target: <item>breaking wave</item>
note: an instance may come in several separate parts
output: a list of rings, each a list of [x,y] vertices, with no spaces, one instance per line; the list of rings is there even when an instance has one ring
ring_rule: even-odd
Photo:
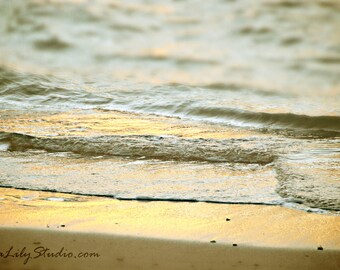
[[[247,148],[246,143],[242,140],[224,140],[202,139],[185,139],[172,136],[117,136],[81,137],[67,137],[63,138],[37,137],[16,133],[10,133],[0,132],[0,141],[7,144],[10,151],[23,151],[31,149],[36,149],[54,152],[71,152],[84,155],[96,155],[121,156],[137,158],[141,157],[145,158],[166,160],[189,161],[218,162],[225,162],[267,164],[275,161],[275,155],[263,147],[253,148]]]
[[[22,108],[34,106],[38,108],[57,109],[62,107],[88,109],[104,109],[157,114],[217,122],[239,126],[252,126],[264,128],[295,129],[309,131],[315,135],[315,131],[326,131],[333,132],[331,136],[337,136],[340,131],[340,116],[318,115],[314,116],[291,113],[276,113],[247,110],[233,106],[234,95],[245,96],[252,94],[257,95],[262,92],[264,98],[274,98],[264,90],[246,88],[244,86],[220,84],[203,87],[178,85],[174,84],[158,87],[150,87],[146,89],[136,89],[122,90],[113,85],[102,91],[86,91],[87,85],[72,83],[67,83],[63,81],[53,80],[42,77],[20,74],[16,74],[0,68],[0,101],[9,107],[18,106]],[[217,100],[223,99],[223,106],[216,104],[211,104],[211,100]],[[203,102],[200,97],[203,93],[207,95],[207,100]],[[222,89],[227,90],[214,93],[214,89]],[[170,92],[172,97],[168,98]]]

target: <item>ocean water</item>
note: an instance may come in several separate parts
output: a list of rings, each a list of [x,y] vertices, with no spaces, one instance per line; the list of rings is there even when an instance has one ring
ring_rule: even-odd
[[[340,3],[335,0],[290,1],[286,0],[237,1],[229,0],[198,1],[192,0],[180,1],[48,0],[0,0],[0,186],[101,196],[133,200],[204,201],[209,202],[278,205],[323,213],[338,214],[340,210],[340,34]]]

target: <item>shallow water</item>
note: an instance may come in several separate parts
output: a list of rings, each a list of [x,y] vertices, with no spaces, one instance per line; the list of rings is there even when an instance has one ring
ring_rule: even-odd
[[[26,1],[0,1],[0,147],[2,159],[0,174],[1,185],[6,186],[133,198],[145,197],[149,199],[196,200],[224,202],[279,204],[305,209],[313,208],[340,211],[339,138],[340,134],[340,36],[336,35],[340,22],[338,1],[228,1],[216,0],[205,3],[194,1],[100,1],[62,1],[30,0]],[[74,174],[69,175],[60,168],[57,182],[48,182],[54,167],[59,167],[57,153],[64,153],[62,161],[76,168],[79,160],[72,155],[77,155],[93,170],[103,172],[101,177],[93,176],[87,167],[72,183]],[[33,164],[12,173],[10,168],[33,163],[36,158],[42,164],[43,172],[35,174]],[[100,162],[94,162],[92,157],[99,157]]]

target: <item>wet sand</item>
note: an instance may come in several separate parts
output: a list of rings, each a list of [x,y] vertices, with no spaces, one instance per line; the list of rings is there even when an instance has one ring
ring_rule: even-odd
[[[134,201],[121,201],[113,199],[81,196],[44,192],[9,189],[1,189],[0,235],[1,269],[187,269],[338,269],[340,264],[340,216],[322,215],[274,206],[240,205],[229,205],[201,203],[148,202]],[[75,258],[81,254],[99,254],[99,257]],[[11,247],[10,255],[17,253],[17,258],[3,258]],[[35,259],[30,259],[24,264],[29,251],[32,257],[41,255]],[[64,258],[72,252],[72,258]],[[49,249],[43,257],[44,248]],[[47,256],[62,256],[57,258]]]

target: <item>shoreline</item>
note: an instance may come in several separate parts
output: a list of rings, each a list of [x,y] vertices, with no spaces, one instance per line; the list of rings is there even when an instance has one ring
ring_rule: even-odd
[[[340,264],[340,217],[311,213],[275,206],[243,205],[224,205],[204,203],[121,201],[113,199],[89,197],[64,194],[1,188],[0,236],[1,240],[0,251],[4,254],[11,246],[19,255],[23,247],[32,252],[39,246],[49,248],[51,252],[58,252],[62,247],[75,254],[94,251],[102,255],[98,258],[76,259],[39,257],[31,260],[24,266],[22,258],[0,258],[1,269],[137,269],[210,269],[275,269],[337,269]]]

